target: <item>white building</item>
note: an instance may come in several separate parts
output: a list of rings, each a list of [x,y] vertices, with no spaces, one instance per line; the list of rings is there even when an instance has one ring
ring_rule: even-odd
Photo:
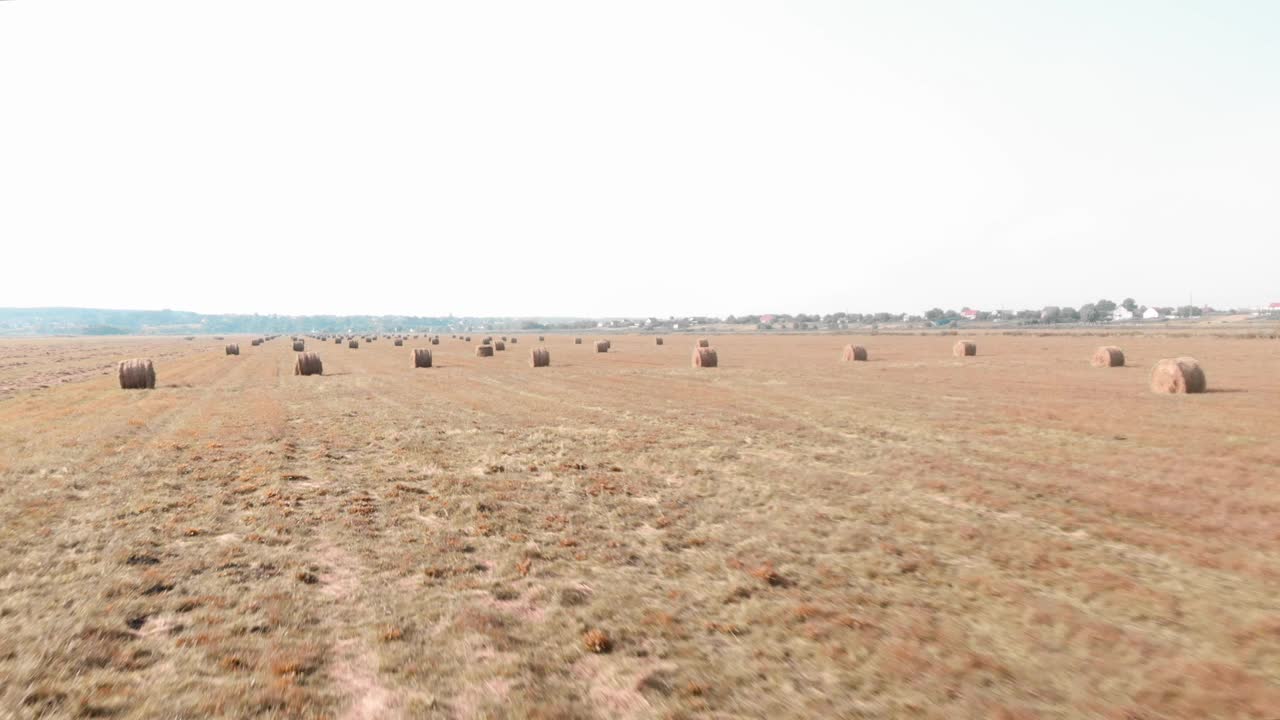
[[[1160,319],[1161,317],[1159,311],[1154,308],[1147,308],[1142,317],[1146,320]]]
[[[1122,321],[1131,320],[1134,318],[1134,314],[1124,307],[1117,307],[1112,314],[1112,321]]]

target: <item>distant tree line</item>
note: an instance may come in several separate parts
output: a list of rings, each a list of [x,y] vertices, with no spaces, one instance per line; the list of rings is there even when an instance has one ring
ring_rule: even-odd
[[[854,325],[870,326],[895,322],[944,324],[969,319],[982,322],[998,321],[1022,324],[1041,324],[1095,322],[1110,320],[1118,308],[1123,307],[1135,317],[1142,317],[1149,307],[1139,304],[1132,298],[1127,298],[1119,304],[1104,298],[1078,307],[1064,306],[1046,306],[1040,309],[1002,310],[973,310],[967,306],[958,310],[934,307],[919,315],[883,312],[871,313],[853,313],[843,312],[821,315],[800,313],[791,314],[727,316],[724,323],[754,325],[764,329],[838,329]],[[1207,309],[1190,305],[1178,307],[1155,307],[1161,317],[1191,318],[1199,316]]]
[[[81,334],[96,335],[119,334],[230,334],[380,332],[403,332],[411,329],[445,328],[460,325],[485,325],[507,320],[490,318],[464,318],[398,315],[370,316],[307,315],[299,316],[275,315],[207,314],[167,310],[124,310],[69,308],[0,308],[0,331],[12,334]]]
[[[1038,310],[984,310],[931,308],[920,315],[888,312],[863,313],[839,312],[824,314],[793,313],[730,315],[722,319],[713,316],[655,317],[629,319],[470,317],[394,315],[281,315],[205,314],[168,310],[116,310],[73,308],[0,308],[0,334],[71,335],[169,334],[184,335],[194,334],[343,333],[381,333],[417,331],[548,330],[582,331],[594,328],[668,331],[722,323],[753,326],[762,330],[839,330],[851,327],[873,327],[893,323],[942,325],[967,319],[1027,324],[1086,323],[1109,320],[1119,307],[1140,318],[1149,308],[1127,297],[1119,305],[1105,298],[1078,306],[1046,306]],[[1209,309],[1188,305],[1155,307],[1161,317],[1195,318]]]

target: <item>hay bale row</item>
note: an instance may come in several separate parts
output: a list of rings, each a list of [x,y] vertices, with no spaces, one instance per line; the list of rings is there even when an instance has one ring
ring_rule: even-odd
[[[1207,390],[1207,378],[1197,359],[1185,357],[1160,359],[1153,368],[1150,377],[1150,387],[1152,392],[1168,394],[1202,393]],[[1126,359],[1122,348],[1115,346],[1101,346],[1096,349],[1090,360],[1092,366],[1102,368],[1125,367]],[[976,356],[977,348],[975,342],[959,341],[953,347],[953,355],[959,357]],[[844,361],[857,360],[866,360],[866,350],[860,346],[846,345],[843,355]]]
[[[296,359],[295,365],[294,374],[302,376],[319,375],[323,375],[323,366],[319,355],[315,352],[299,352]]]
[[[1160,359],[1151,372],[1150,385],[1152,392],[1170,394],[1201,393],[1207,391],[1207,380],[1203,370],[1194,358],[1184,357]],[[118,377],[122,389],[151,389],[155,387],[156,375],[153,363],[148,359],[132,359],[119,362]],[[294,375],[321,375],[324,369],[318,353],[303,351],[304,341],[295,339],[292,347],[298,352]],[[1103,346],[1096,349],[1090,363],[1096,367],[1124,367],[1125,359],[1122,349],[1115,346]],[[694,349],[692,364],[698,368],[718,367],[718,355],[705,338],[699,339]],[[477,357],[493,357],[495,351],[505,351],[504,339],[494,342],[490,336],[474,349]],[[845,345],[842,355],[842,361],[865,361],[869,358],[866,349],[859,345]],[[431,368],[433,362],[431,350],[417,347],[412,354],[415,368]],[[550,352],[543,346],[530,351],[531,367],[547,367],[550,363]],[[954,345],[952,354],[958,357],[976,356],[976,343],[961,340]],[[609,339],[594,342],[596,353],[608,352],[611,347]],[[232,343],[225,346],[225,355],[240,355],[239,345]],[[347,346],[356,350],[360,343],[352,338]],[[266,339],[252,339],[252,346],[261,345]],[[430,338],[431,344],[438,344],[439,336]],[[403,346],[403,339],[394,340],[396,346]],[[662,346],[663,338],[655,338],[655,343]],[[581,344],[582,338],[575,338],[575,344]],[[343,339],[335,337],[335,343],[340,344]]]
[[[122,361],[118,365],[118,379],[122,389],[155,389],[156,375],[152,361],[148,359],[131,359]]]

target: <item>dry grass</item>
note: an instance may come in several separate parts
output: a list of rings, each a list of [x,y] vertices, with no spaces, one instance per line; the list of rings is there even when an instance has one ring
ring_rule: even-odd
[[[837,351],[852,338],[718,336],[733,364],[701,374],[645,337],[617,337],[609,354],[551,335],[557,365],[535,372],[514,353],[479,359],[462,342],[435,350],[433,372],[413,372],[392,342],[334,356],[323,378],[294,378],[288,340],[268,342],[227,363],[221,342],[169,340],[0,342],[0,593],[0,717],[591,717],[1270,718],[1280,706],[1280,444],[1273,439],[1280,420],[1280,342],[1210,338],[1125,338],[1128,365],[1101,374],[1088,365],[1096,338],[986,335],[980,357],[948,357],[952,337],[879,337],[870,363],[842,364]],[[1195,355],[1217,391],[1177,397],[1150,393],[1147,372],[1158,357]],[[162,383],[150,393],[120,393],[112,371],[117,358],[152,356]]]

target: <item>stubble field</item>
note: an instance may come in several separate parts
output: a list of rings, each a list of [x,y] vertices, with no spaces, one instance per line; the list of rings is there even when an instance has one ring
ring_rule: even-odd
[[[1280,341],[1197,336],[1103,337],[978,335],[978,357],[952,358],[950,336],[715,336],[721,368],[689,368],[692,336],[616,336],[607,355],[563,335],[547,336],[551,368],[529,368],[530,335],[491,358],[474,358],[471,345],[442,336],[432,369],[412,369],[407,346],[306,341],[324,359],[324,377],[295,377],[287,337],[227,357],[216,340],[0,340],[0,717],[406,717],[1239,718],[1280,718]],[[1211,393],[1160,397],[1147,391],[1147,372],[1157,358],[1192,354],[1205,366]],[[159,379],[155,391],[121,391],[109,369],[118,358],[153,357]],[[1129,367],[1096,370],[1087,361],[1097,344],[1123,345]],[[870,363],[840,363],[840,348],[851,340],[869,348]]]

